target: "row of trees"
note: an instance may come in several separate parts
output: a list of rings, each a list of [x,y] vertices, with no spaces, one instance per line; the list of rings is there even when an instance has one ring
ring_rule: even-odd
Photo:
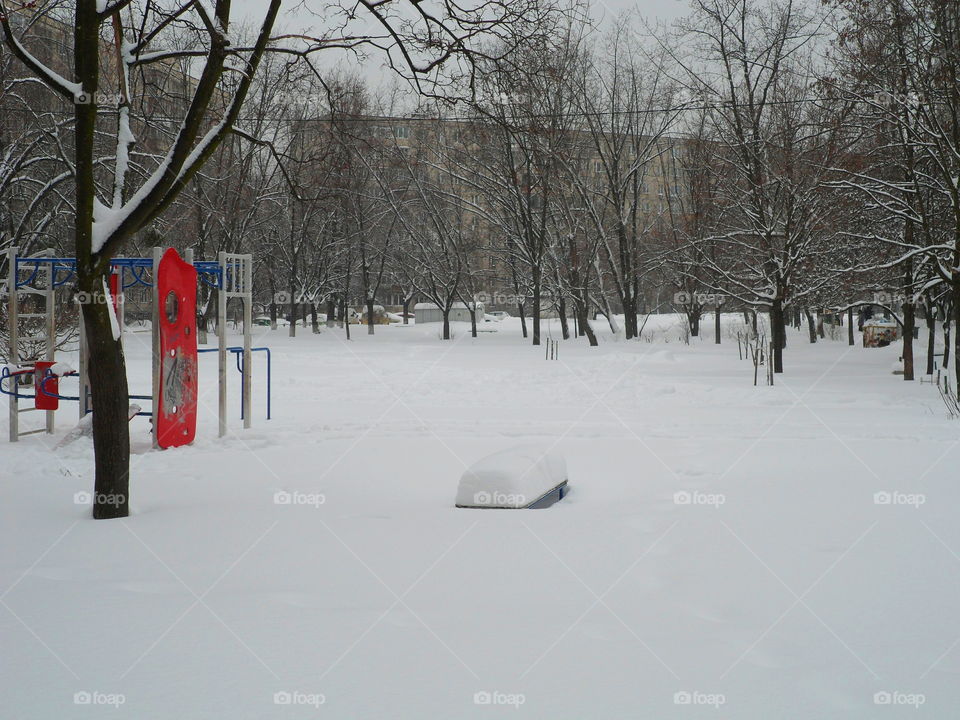
[[[430,301],[448,318],[456,302],[509,298],[534,345],[540,342],[543,311],[557,312],[564,329],[595,346],[602,316],[611,332],[630,340],[641,334],[644,313],[670,308],[683,311],[695,336],[704,313],[722,306],[769,314],[776,372],[784,368],[785,326],[826,307],[836,312],[875,301],[876,290],[904,327],[905,378],[913,379],[912,328],[921,314],[932,331],[940,321],[948,359],[960,336],[960,88],[960,5],[949,0],[691,0],[690,16],[670,31],[645,27],[630,16],[598,30],[582,7],[545,0],[440,4],[441,13],[397,0],[328,7],[321,32],[290,34],[274,30],[280,0],[273,0],[254,32],[236,32],[229,23],[229,2],[165,4],[147,0],[84,1],[11,8],[0,0],[0,18],[6,49],[0,60],[0,243],[78,255],[78,288],[90,293],[101,287],[110,256],[170,243],[208,257],[220,250],[254,252],[258,292],[273,314],[344,319],[360,303],[372,333],[378,305]],[[92,351],[98,493],[126,495],[125,367],[104,303],[82,308]],[[356,57],[378,51],[408,82],[374,88],[342,62],[334,70],[318,56]],[[373,23],[356,30],[359,9]]]
[[[510,64],[480,61],[471,101],[451,107],[433,101],[399,117],[397,96],[378,97],[356,80],[345,80],[316,107],[304,106],[302,147],[328,153],[323,161],[311,156],[312,188],[325,188],[328,204],[317,221],[334,236],[312,229],[302,240],[323,255],[308,264],[284,264],[292,297],[362,299],[373,330],[373,308],[388,296],[427,299],[448,312],[454,303],[486,296],[511,296],[534,345],[540,341],[540,312],[548,307],[596,344],[589,318],[602,314],[614,333],[636,338],[644,313],[669,306],[685,313],[694,336],[706,311],[732,307],[769,313],[776,372],[782,372],[787,323],[829,308],[838,313],[863,304],[883,304],[904,325],[905,378],[913,379],[911,331],[920,313],[931,327],[939,318],[947,338],[957,309],[957,188],[955,46],[956,4],[938,0],[815,3],[695,0],[691,15],[670,38],[640,32],[628,19],[599,34],[575,13],[511,54]]]

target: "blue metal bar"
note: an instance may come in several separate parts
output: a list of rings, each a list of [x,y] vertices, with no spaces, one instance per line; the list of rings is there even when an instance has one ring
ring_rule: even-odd
[[[32,274],[27,279],[22,282],[17,282],[16,285],[17,287],[21,287],[32,283],[36,277],[38,273],[40,268],[39,264],[35,264]],[[17,269],[19,271],[19,261]]]
[[[144,279],[143,274],[148,268],[140,266],[130,266],[129,268],[132,281],[123,285],[123,289],[139,285],[146,287],[153,287],[153,282]]]
[[[267,361],[267,366],[266,370],[267,378],[267,395],[266,399],[267,411],[267,420],[272,419],[271,397],[272,393],[272,364],[271,351],[269,347],[252,347],[251,352],[261,351],[266,353]],[[242,375],[243,369],[242,360],[243,346],[230,346],[225,349],[235,354],[237,369]],[[197,353],[205,353],[218,352],[218,348],[206,348],[202,349],[198,349]],[[241,396],[241,420],[244,417]]]
[[[20,399],[35,399],[36,395],[29,395],[17,392],[16,389],[12,390],[3,389],[3,381],[14,377],[18,377],[22,375],[35,373],[33,369],[29,369],[17,371],[11,373],[6,365],[0,369],[0,393],[16,397]]]
[[[74,275],[76,271],[70,267],[61,267],[53,266],[52,270],[53,272],[53,288],[64,286]],[[62,280],[58,280],[57,277],[59,272],[67,272],[66,276]]]
[[[65,374],[61,376],[54,376],[48,368],[44,377],[39,384],[39,390],[43,395],[63,400],[79,401],[79,396],[68,396],[57,393],[54,393],[46,388],[46,384],[51,378],[58,377],[64,377],[79,376],[76,371]],[[134,399],[151,400],[153,396],[139,395],[128,395],[128,399]],[[139,412],[137,416],[152,416],[152,413],[146,412]]]

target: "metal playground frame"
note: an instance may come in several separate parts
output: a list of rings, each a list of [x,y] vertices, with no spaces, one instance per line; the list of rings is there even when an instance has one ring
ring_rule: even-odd
[[[59,400],[78,400],[80,419],[92,411],[88,372],[88,349],[81,319],[79,343],[79,371],[52,373],[50,367],[55,363],[56,339],[55,292],[76,276],[76,258],[57,258],[48,251],[22,258],[15,247],[7,250],[9,266],[7,284],[9,339],[9,365],[0,368],[0,391],[9,398],[9,435],[11,443],[28,434],[54,431],[54,419]],[[251,427],[252,353],[258,351],[266,353],[267,416],[270,420],[271,361],[269,347],[251,347],[252,313],[252,255],[219,252],[216,261],[194,261],[192,249],[187,249],[184,260],[196,270],[198,281],[218,290],[216,316],[218,347],[197,349],[198,353],[218,352],[218,433],[221,438],[227,433],[227,353],[236,355],[236,366],[241,376],[241,414],[244,429]],[[111,260],[110,300],[114,303],[122,343],[124,334],[125,290],[135,286],[152,288],[152,395],[131,395],[129,399],[152,400],[151,411],[135,414],[157,418],[161,393],[160,322],[162,308],[157,279],[163,248],[155,247],[150,258],[115,258]],[[20,358],[20,320],[43,317],[45,333],[28,337],[43,344],[43,351],[33,358]],[[240,298],[243,306],[243,346],[228,347],[226,341],[226,313],[228,298]],[[21,412],[45,411],[45,427],[20,433],[19,420]],[[32,294],[45,299],[44,312],[19,313],[21,298]],[[59,377],[79,377],[79,393],[75,396],[59,394]],[[34,391],[32,395],[21,391],[21,378],[33,375]],[[158,448],[157,422],[153,422],[153,445]],[[21,399],[34,399],[32,407],[19,407]]]

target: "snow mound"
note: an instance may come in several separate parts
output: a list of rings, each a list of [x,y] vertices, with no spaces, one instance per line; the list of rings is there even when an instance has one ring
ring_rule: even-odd
[[[60,377],[76,371],[74,369],[70,364],[63,362],[56,362],[49,368],[49,372],[53,375]]]
[[[510,448],[482,458],[464,472],[460,480],[455,503],[457,507],[472,508],[521,508],[546,506],[564,495],[567,478],[566,461],[562,454],[549,446],[532,444]]]

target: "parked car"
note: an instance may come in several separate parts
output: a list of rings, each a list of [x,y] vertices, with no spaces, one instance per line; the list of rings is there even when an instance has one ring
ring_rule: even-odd
[[[500,322],[512,316],[508,312],[504,311],[492,311],[487,313],[485,319],[490,318],[496,321]]]

